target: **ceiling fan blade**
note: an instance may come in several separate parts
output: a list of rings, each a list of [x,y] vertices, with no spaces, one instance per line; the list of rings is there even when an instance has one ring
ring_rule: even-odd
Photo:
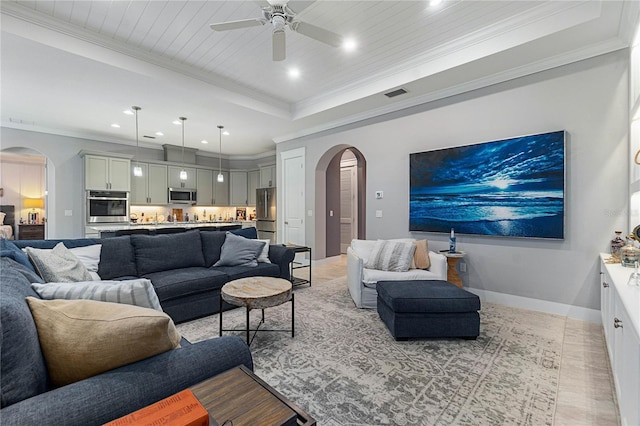
[[[287,6],[293,13],[297,14],[301,12],[315,2],[315,0],[310,1],[300,0],[291,0],[287,2]]]
[[[294,21],[288,26],[294,31],[319,41],[334,47],[340,47],[343,42],[342,36],[325,29],[300,21]]]
[[[285,32],[282,30],[278,31],[274,31],[272,39],[273,47],[272,45],[273,51],[273,61],[281,61],[285,59],[286,55],[286,43]]]
[[[212,30],[217,31],[224,31],[264,25],[267,21],[258,17],[253,19],[247,19],[243,20],[231,21],[221,23],[211,24],[209,25]]]

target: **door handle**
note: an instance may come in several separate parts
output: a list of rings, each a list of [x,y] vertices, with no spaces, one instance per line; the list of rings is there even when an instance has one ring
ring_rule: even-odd
[[[285,221],[284,224],[287,225],[288,223],[288,221]]]
[[[603,281],[602,284],[603,288],[608,288],[609,286],[609,284],[605,281]]]
[[[623,328],[622,321],[620,319],[616,318],[614,318],[614,328]]]

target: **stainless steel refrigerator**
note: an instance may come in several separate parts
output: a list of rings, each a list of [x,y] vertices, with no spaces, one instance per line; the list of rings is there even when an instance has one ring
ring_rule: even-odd
[[[272,244],[276,244],[276,188],[260,188],[256,190],[256,226],[258,234],[258,238],[263,239],[270,239]]]

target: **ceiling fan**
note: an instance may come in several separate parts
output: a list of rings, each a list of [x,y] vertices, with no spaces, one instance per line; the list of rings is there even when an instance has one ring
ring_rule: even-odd
[[[289,28],[290,30],[301,34],[334,47],[340,47],[343,42],[343,38],[339,35],[330,31],[296,19],[296,12],[289,7],[289,0],[270,0],[259,2],[265,5],[262,6],[263,18],[256,18],[210,24],[210,28],[215,31],[224,31],[271,24],[273,28],[272,33],[273,61],[283,61],[286,57],[286,51],[285,28]],[[301,2],[300,7],[296,7],[299,13],[302,9],[310,4],[309,2]]]

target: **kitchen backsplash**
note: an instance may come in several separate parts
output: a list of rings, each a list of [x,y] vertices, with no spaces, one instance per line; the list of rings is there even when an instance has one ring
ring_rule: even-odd
[[[132,205],[130,208],[130,216],[133,223],[160,222],[170,221],[169,216],[174,214],[178,221],[238,221],[251,220],[255,219],[255,207],[250,206],[246,207],[210,207],[186,206],[182,204],[162,206],[142,206]]]

